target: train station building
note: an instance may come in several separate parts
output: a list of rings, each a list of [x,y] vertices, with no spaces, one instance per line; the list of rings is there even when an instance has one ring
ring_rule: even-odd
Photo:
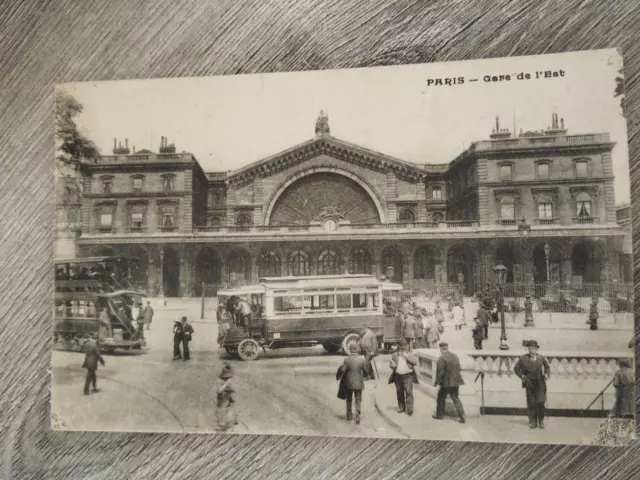
[[[508,268],[508,283],[554,282],[558,284],[630,282],[629,269],[620,268],[628,257],[629,231],[617,223],[611,153],[615,145],[606,133],[570,134],[556,113],[546,131],[514,133],[500,127],[498,120],[486,139],[475,142],[447,164],[415,164],[377,152],[332,135],[327,116],[321,113],[314,126],[310,121],[310,140],[230,172],[206,172],[191,153],[180,153],[163,138],[158,152],[132,150],[114,140],[113,154],[85,167],[77,249],[79,256],[114,254],[134,256],[140,259],[130,276],[151,295],[180,296],[200,295],[202,285],[226,286],[255,283],[262,276],[368,273],[418,288],[462,280],[467,293],[473,293],[494,277],[491,268],[500,262]]]

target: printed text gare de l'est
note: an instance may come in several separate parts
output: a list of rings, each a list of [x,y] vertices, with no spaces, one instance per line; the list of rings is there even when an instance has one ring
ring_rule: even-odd
[[[494,75],[488,74],[481,77],[466,77],[462,76],[456,77],[430,78],[427,79],[427,86],[445,86],[460,85],[469,82],[476,82],[481,81],[485,83],[502,82],[516,80],[544,79],[565,77],[566,73],[563,69],[558,70],[544,70],[536,71],[532,73],[522,72],[514,74],[504,74]]]

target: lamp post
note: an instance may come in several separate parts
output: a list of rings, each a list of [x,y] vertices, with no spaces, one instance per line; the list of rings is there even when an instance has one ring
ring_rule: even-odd
[[[525,300],[524,304],[525,310],[525,320],[524,327],[533,327],[535,326],[532,313],[532,307],[531,296],[529,292],[529,286],[525,277],[525,292],[524,290]],[[527,249],[526,248],[527,244],[527,240],[529,236],[531,231],[531,227],[526,221],[524,217],[518,227],[518,231],[522,240],[523,246],[523,250],[526,256]]]
[[[164,299],[164,249],[161,245],[159,253],[160,261],[160,275],[159,296]]]
[[[550,282],[550,265],[549,261],[550,257],[550,248],[549,244],[545,241],[544,250],[546,262],[546,274],[547,284],[551,283]]]
[[[509,348],[507,343],[507,339],[505,323],[504,304],[504,284],[505,284],[507,268],[504,265],[500,264],[492,268],[497,276],[497,280],[499,288],[500,296],[500,310],[501,332],[500,343],[499,350],[508,350]]]

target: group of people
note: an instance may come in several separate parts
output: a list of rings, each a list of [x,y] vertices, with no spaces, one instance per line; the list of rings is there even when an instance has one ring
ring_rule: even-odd
[[[346,401],[346,420],[359,424],[361,417],[361,403],[366,380],[372,380],[376,378],[375,358],[378,353],[375,333],[367,327],[360,334],[359,341],[349,344],[349,355],[338,369],[335,379],[339,380],[338,397]],[[398,344],[397,350],[392,354],[389,364],[392,372],[387,383],[395,385],[398,408],[398,412],[412,416],[414,412],[414,403],[413,388],[419,381],[417,373],[418,359],[411,351],[409,343],[402,338]],[[448,342],[439,342],[441,355],[438,361],[435,383],[439,388],[436,412],[432,417],[439,420],[444,418],[446,397],[450,395],[462,424],[466,421],[464,409],[459,397],[459,386],[464,385],[458,356],[448,350]],[[352,413],[355,398],[355,415]]]
[[[397,315],[397,331],[398,335],[405,340],[410,350],[417,348],[435,348],[444,330],[443,324],[445,319],[444,312],[438,300],[432,313],[423,308],[420,308],[408,298],[405,298]]]

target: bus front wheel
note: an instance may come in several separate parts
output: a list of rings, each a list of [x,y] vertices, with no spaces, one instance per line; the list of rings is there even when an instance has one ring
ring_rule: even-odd
[[[257,359],[259,357],[261,348],[259,344],[255,340],[251,339],[242,340],[238,346],[237,353],[240,358],[244,361],[249,361]]]
[[[356,333],[351,332],[345,335],[342,342],[341,346],[342,352],[346,355],[350,355],[350,345],[354,343],[357,344],[359,337],[360,336]]]

